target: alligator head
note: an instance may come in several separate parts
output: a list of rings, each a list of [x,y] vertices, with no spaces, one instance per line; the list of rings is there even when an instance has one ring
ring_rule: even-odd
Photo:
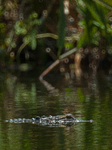
[[[14,123],[30,123],[40,125],[46,126],[44,125],[51,126],[66,126],[64,127],[68,126],[71,126],[78,122],[93,122],[93,120],[81,120],[77,119],[71,114],[64,114],[66,115],[61,115],[53,116],[49,115],[51,116],[47,117],[45,115],[41,116],[43,117],[37,116],[34,118],[29,119],[23,118],[13,119],[5,120],[5,122]]]

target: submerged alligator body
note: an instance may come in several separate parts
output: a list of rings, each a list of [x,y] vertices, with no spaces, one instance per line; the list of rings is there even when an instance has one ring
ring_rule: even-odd
[[[64,114],[66,115],[62,115],[52,116],[51,115],[48,117],[44,116],[44,115],[41,117],[37,116],[34,118],[29,119],[23,118],[13,119],[5,120],[5,122],[14,123],[30,123],[39,125],[54,126],[61,126],[65,127],[67,126],[71,126],[78,122],[93,122],[93,120],[79,120],[75,118],[72,114]]]

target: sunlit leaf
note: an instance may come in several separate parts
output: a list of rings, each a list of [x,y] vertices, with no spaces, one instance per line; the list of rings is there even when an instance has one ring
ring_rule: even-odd
[[[31,39],[30,37],[31,45],[32,50],[35,50],[36,48],[37,43],[36,40],[36,36],[37,32],[36,34],[36,29],[34,29],[31,34]]]

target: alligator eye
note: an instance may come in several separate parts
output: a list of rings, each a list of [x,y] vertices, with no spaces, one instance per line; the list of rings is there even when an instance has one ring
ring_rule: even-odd
[[[43,114],[42,118],[46,118],[45,114],[44,116]]]
[[[72,117],[70,116],[66,116],[67,119],[72,119]]]
[[[40,118],[39,116],[36,116],[36,119],[37,121],[41,119]]]

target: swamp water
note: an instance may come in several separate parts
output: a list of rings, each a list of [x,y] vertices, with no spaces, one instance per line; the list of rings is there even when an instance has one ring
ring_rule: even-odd
[[[51,92],[47,91],[45,87],[38,79],[39,75],[31,73],[20,73],[16,75],[12,75],[11,73],[5,73],[1,72],[0,75],[0,150],[63,150],[108,150],[112,149],[112,75],[105,75],[105,73],[100,73],[96,76],[90,77],[86,74],[86,78],[82,79],[80,82],[75,79],[66,79],[60,75],[53,74],[49,74],[45,79],[57,89],[59,89]],[[3,122],[7,119],[16,118],[30,118],[38,116],[47,115],[45,116],[54,115],[60,115],[65,110],[70,111],[77,119],[81,119],[86,120],[92,119],[95,121],[92,123],[77,123],[70,127],[58,127],[40,126],[35,124],[27,123],[7,123]]]

